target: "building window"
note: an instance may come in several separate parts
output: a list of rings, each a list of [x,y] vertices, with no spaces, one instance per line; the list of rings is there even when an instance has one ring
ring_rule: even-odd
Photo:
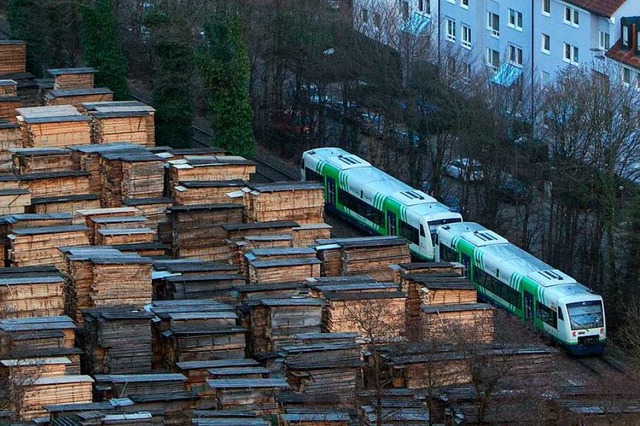
[[[545,88],[549,85],[550,81],[550,73],[545,71],[542,71],[541,74],[541,84],[543,88]]]
[[[363,23],[368,23],[369,21],[369,13],[368,9],[364,8],[362,8],[361,11],[361,18]]]
[[[523,17],[522,13],[513,9],[509,9],[509,15],[508,26],[509,26],[518,30],[522,30],[523,21]]]
[[[469,0],[461,0],[460,4],[461,6],[462,7],[468,9],[469,5]]]
[[[500,22],[499,15],[496,14],[491,12],[487,12],[487,29],[491,32],[492,36],[499,37],[500,33]]]
[[[418,5],[418,10],[428,15],[430,15],[430,0],[419,0]]]
[[[545,15],[549,16],[551,7],[550,4],[550,0],[542,0],[542,13]]]
[[[577,27],[579,26],[579,14],[578,10],[568,6],[564,6],[564,23]]]
[[[447,70],[449,75],[455,75],[457,69],[456,58],[453,56],[448,56],[446,66],[447,64]]]
[[[629,48],[629,27],[627,26],[623,26],[622,29],[622,43],[624,47]]]
[[[488,48],[487,51],[486,57],[487,65],[493,69],[493,70],[497,70],[500,66],[500,56],[498,51]]]
[[[407,20],[409,16],[409,5],[408,1],[404,0],[400,0],[400,8],[403,20]]]
[[[471,63],[464,63],[463,66],[463,78],[468,81],[471,79],[472,73],[472,68]]]
[[[379,13],[375,12],[374,11],[373,18],[373,22],[376,28],[380,29],[381,27],[381,16]]]
[[[608,50],[610,47],[610,34],[602,31],[600,31],[599,34],[599,48],[604,50]]]
[[[575,65],[579,64],[579,52],[578,47],[570,45],[571,44],[564,43],[564,48],[563,57],[563,61],[571,63]]]
[[[550,52],[550,36],[547,34],[542,34],[541,47],[541,51],[544,53],[549,54]]]
[[[624,67],[622,69],[622,82],[626,85],[632,84],[631,83],[631,75],[632,77],[631,69]]]
[[[523,62],[522,49],[512,45],[509,45],[509,62],[515,65],[522,66]]]
[[[472,42],[471,41],[471,29],[470,27],[465,25],[461,25],[462,32],[462,36],[461,45],[466,48],[471,49]]]
[[[446,40],[454,42],[456,41],[456,22],[448,18],[446,20]]]

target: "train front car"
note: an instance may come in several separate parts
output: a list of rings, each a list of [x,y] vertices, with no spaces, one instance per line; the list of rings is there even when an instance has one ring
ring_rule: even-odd
[[[411,252],[418,258],[429,261],[434,261],[434,242],[437,227],[450,223],[461,222],[463,217],[458,213],[450,211],[446,206],[435,199],[376,168],[366,161],[339,148],[318,148],[304,153],[302,159],[302,179],[322,182],[325,188],[325,203],[328,210],[339,214],[366,231],[375,234],[399,236],[408,239]]]
[[[602,298],[561,271],[553,268],[541,260],[510,243],[506,239],[476,223],[466,222],[442,226],[437,231],[439,242],[436,259],[447,261],[459,261],[465,265],[470,279],[476,286],[479,297],[507,310],[550,337],[575,355],[596,354],[602,353],[606,340],[606,328]]]

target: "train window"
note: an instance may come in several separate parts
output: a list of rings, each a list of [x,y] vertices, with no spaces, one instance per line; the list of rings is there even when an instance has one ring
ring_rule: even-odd
[[[367,219],[380,227],[384,227],[384,216],[383,212],[377,209],[360,199],[350,194],[342,189],[338,189],[338,199],[339,203],[361,216]]]
[[[560,320],[564,320],[562,310],[560,306],[558,306],[557,309],[558,319]]]
[[[452,262],[454,262],[458,261],[458,253],[452,249],[444,245],[445,244],[440,244],[440,255],[441,261]]]
[[[414,244],[419,245],[419,234],[418,229],[401,220],[399,222],[399,236],[403,237],[407,239]]]
[[[522,304],[521,297],[519,292],[511,287],[495,278],[476,266],[474,266],[474,277],[478,285],[484,287],[485,289],[501,299],[512,305],[517,309],[522,309]]]
[[[308,181],[313,181],[324,182],[324,179],[322,175],[314,171],[307,167],[305,169],[305,180]]]
[[[556,312],[552,310],[548,307],[539,302],[537,302],[536,314],[540,320],[553,327],[553,328],[557,328],[557,317]]]

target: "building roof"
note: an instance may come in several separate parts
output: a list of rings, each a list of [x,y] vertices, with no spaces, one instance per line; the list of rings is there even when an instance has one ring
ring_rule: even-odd
[[[640,71],[640,56],[636,54],[635,49],[624,49],[622,46],[622,42],[623,41],[619,40],[606,52],[606,56],[617,62],[634,68]]]
[[[620,8],[627,0],[566,0],[566,2],[572,4],[590,12],[603,16],[608,18],[612,16],[614,12]]]

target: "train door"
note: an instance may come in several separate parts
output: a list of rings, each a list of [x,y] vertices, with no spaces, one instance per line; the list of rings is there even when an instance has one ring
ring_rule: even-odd
[[[335,185],[335,181],[332,177],[328,177],[326,178],[327,182],[327,199],[326,201],[329,206],[334,207],[335,207],[335,196],[336,190]]]
[[[391,211],[387,211],[387,235],[395,236],[397,231],[396,230],[396,214]]]
[[[532,294],[526,291],[524,291],[524,318],[527,323],[533,323],[533,319],[534,311],[533,304],[534,300]]]
[[[470,257],[467,255],[463,253],[461,255],[461,261],[465,268],[465,275],[466,277],[470,277]]]

